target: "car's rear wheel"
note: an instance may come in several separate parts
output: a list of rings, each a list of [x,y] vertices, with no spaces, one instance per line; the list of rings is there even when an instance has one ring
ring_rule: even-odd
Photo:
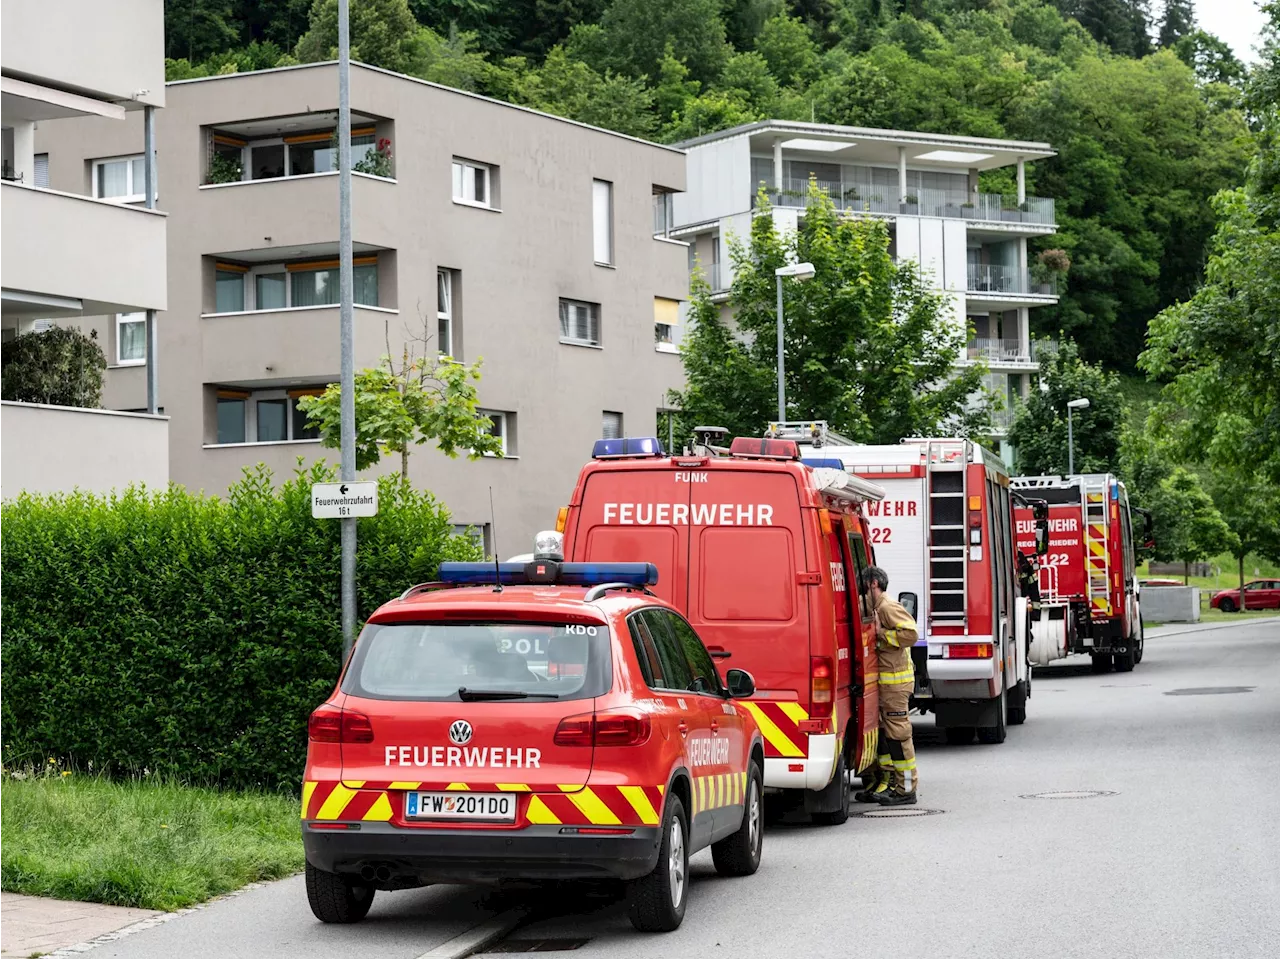
[[[632,882],[629,891],[629,916],[634,927],[640,931],[653,932],[672,931],[680,926],[685,912],[688,887],[688,833],[687,820],[683,804],[679,796],[669,793],[664,811],[662,840],[657,863],[651,873]]]
[[[742,821],[738,831],[732,835],[711,845],[714,867],[722,876],[746,876],[756,873],[761,860],[764,819],[762,775],[756,764],[752,763],[749,768]]]
[[[356,883],[343,876],[319,869],[307,862],[305,872],[305,879],[308,902],[315,917],[325,923],[345,924],[360,921],[369,912],[376,890],[372,887]]]
[[[1219,604],[1221,611],[1228,614],[1236,611],[1236,603],[1229,597],[1224,597]]]

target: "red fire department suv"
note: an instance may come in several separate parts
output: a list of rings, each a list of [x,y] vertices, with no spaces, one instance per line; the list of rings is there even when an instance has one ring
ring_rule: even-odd
[[[702,455],[664,456],[656,438],[599,440],[560,519],[566,559],[597,562],[644,561],[656,564],[660,572],[657,593],[688,617],[722,665],[748,668],[757,679],[756,695],[744,703],[760,727],[765,742],[764,781],[767,787],[791,790],[817,822],[839,824],[848,818],[847,771],[864,769],[875,756],[878,725],[877,665],[873,623],[862,621],[856,586],[859,572],[873,563],[862,503],[882,497],[879,488],[837,469],[813,469],[801,463],[795,442],[741,437],[725,451],[703,445]]]
[[[657,571],[647,564],[573,564],[537,559],[529,564],[442,564],[439,582],[412,588],[371,615],[334,694],[312,714],[301,810],[308,898],[314,914],[324,922],[356,922],[368,912],[374,892],[441,882],[610,877],[629,881],[631,921],[642,930],[674,930],[684,916],[690,855],[710,844],[716,868],[725,875],[754,874],[761,856],[763,743],[752,714],[734,700],[755,692],[751,674],[733,669],[723,681],[689,621],[644,588],[656,582]]]

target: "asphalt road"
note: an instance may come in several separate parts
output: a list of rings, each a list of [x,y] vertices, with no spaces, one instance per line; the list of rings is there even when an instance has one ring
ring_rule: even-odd
[[[718,879],[705,852],[693,861],[691,897],[683,927],[673,934],[645,936],[632,931],[620,903],[606,892],[561,891],[536,905],[560,913],[513,932],[511,939],[587,939],[574,955],[631,959],[726,955],[809,957],[1106,957],[1280,957],[1280,618],[1210,629],[1170,628],[1149,634],[1145,661],[1129,674],[1090,675],[1087,658],[1072,659],[1037,672],[1028,721],[999,746],[947,747],[926,719],[917,723],[922,806],[938,813],[907,818],[854,819],[840,828],[784,823],[766,833],[763,865],[754,878]],[[455,886],[379,895],[368,920],[353,927],[326,927],[312,920],[298,878],[256,889],[95,949],[93,955],[133,959],[418,957],[514,901]],[[1078,793],[1105,792],[1089,798],[1026,798],[1039,793]]]

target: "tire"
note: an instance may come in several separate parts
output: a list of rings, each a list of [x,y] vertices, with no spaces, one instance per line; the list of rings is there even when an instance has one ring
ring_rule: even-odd
[[[1019,688],[1012,700],[1019,705],[1010,703],[1007,708],[1008,725],[1022,725],[1026,720],[1027,708],[1026,704],[1030,694],[1031,677],[1029,672],[1027,679],[1019,683]]]
[[[1135,655],[1135,664],[1140,664],[1143,658],[1145,642],[1145,628],[1143,620],[1140,615],[1139,620],[1139,627],[1138,638]]]
[[[754,761],[750,766],[744,802],[742,822],[736,833],[713,844],[711,849],[713,862],[718,873],[725,876],[747,876],[756,873],[761,859],[764,821],[762,775]]]
[[[1111,670],[1113,663],[1111,654],[1103,653],[1091,653],[1091,671],[1096,674],[1104,674]]]
[[[1113,663],[1116,672],[1132,672],[1136,663],[1136,644],[1131,636],[1129,642],[1124,653],[1117,653],[1113,655]]]
[[[316,868],[307,861],[305,872],[305,882],[309,905],[316,918],[325,923],[346,924],[357,922],[365,918],[371,906],[375,892],[373,887],[353,883],[345,877]]]
[[[832,826],[845,824],[850,815],[850,797],[845,756],[842,750],[838,759],[835,774],[831,782],[818,794],[823,805],[829,805],[834,801],[838,807],[832,811],[811,813],[811,818],[814,824]]]
[[[668,932],[680,927],[685,912],[688,890],[689,829],[687,817],[680,796],[669,794],[665,805],[662,837],[657,864],[651,873],[632,882],[629,889],[629,917],[636,930],[647,932]]]
[[[967,745],[972,743],[976,732],[975,727],[969,726],[958,726],[954,727],[944,727],[944,733],[946,741],[949,745]]]
[[[1219,603],[1219,607],[1222,612],[1229,614],[1236,611],[1236,606],[1235,601],[1228,597],[1224,597]]]
[[[1008,693],[1007,689],[1002,689],[1000,694],[997,698],[997,722],[995,726],[976,728],[979,741],[984,744],[1001,744],[1007,739]]]

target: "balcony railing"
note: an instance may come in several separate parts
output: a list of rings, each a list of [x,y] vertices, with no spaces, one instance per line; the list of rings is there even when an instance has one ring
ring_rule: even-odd
[[[967,355],[970,360],[982,359],[990,363],[1032,363],[1032,345],[1019,340],[984,338],[979,337],[969,341],[967,345]]]
[[[831,198],[837,210],[888,215],[913,215],[1055,226],[1055,206],[1052,198],[1028,197],[1020,205],[1013,196],[994,194],[973,194],[934,190],[917,190],[900,199],[895,192],[870,192],[864,187],[819,180],[816,185]],[[781,182],[780,188],[775,184],[765,184],[769,200],[776,206],[803,209],[816,201],[809,193],[809,180],[788,179]]]
[[[968,269],[967,289],[969,293],[983,294],[1040,295],[1048,296],[1057,295],[1057,286],[1055,281],[1038,282],[1034,280],[1029,271],[1003,265],[979,265],[969,264]]]

